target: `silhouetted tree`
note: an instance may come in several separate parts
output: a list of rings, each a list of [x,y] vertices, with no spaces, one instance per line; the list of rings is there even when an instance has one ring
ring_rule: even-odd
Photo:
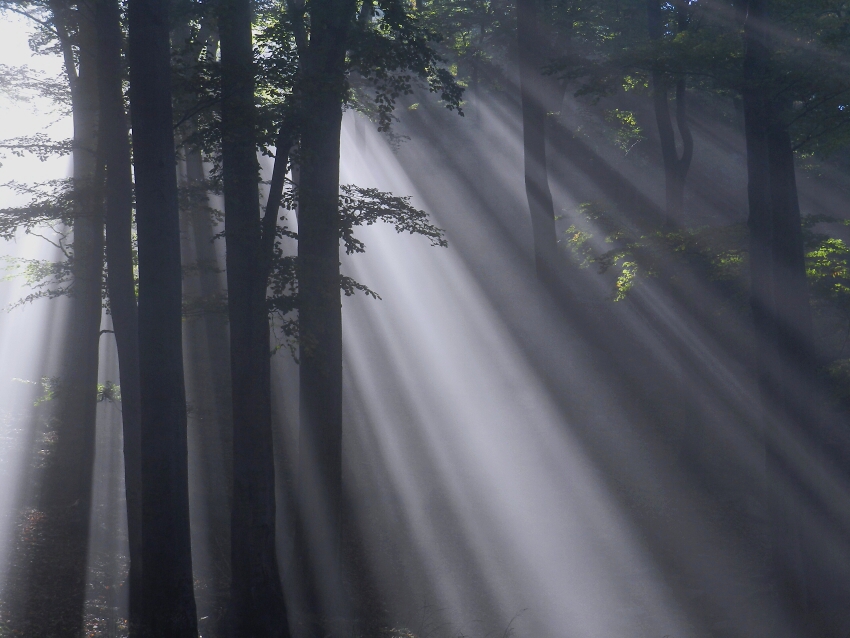
[[[345,608],[341,568],[342,456],[342,323],[340,297],[339,244],[346,227],[341,218],[339,172],[342,109],[348,97],[347,70],[354,69],[380,94],[378,117],[380,128],[388,130],[397,97],[411,91],[412,75],[428,81],[432,91],[438,91],[451,109],[459,105],[460,90],[446,71],[437,67],[439,59],[428,44],[433,35],[419,27],[404,3],[393,1],[358,5],[354,0],[322,0],[306,6],[293,1],[290,6],[300,61],[297,89],[300,171],[298,195],[298,316],[300,379],[300,418],[298,482],[298,506],[295,543],[302,603],[301,628],[308,636],[336,635],[341,628],[332,626],[334,617],[340,620]],[[383,13],[376,24],[370,16],[376,7]]]
[[[341,606],[340,523],[342,490],[342,323],[339,288],[339,152],[342,106],[346,96],[345,73],[349,34],[356,11],[355,0],[323,0],[309,5],[309,46],[301,54],[300,108],[304,118],[301,131],[298,235],[300,404],[299,464],[298,473],[298,525],[296,539],[304,608],[301,620],[306,636],[335,635],[335,631],[329,624]]]
[[[141,405],[142,543],[142,635],[154,638],[197,636],[189,527],[186,410],[183,376],[181,320],[182,307],[179,220],[170,79],[171,53],[167,4],[159,0],[131,0],[128,6],[130,89],[137,216],[139,275],[139,336]]]
[[[223,0],[219,6],[218,18],[221,56],[221,149],[225,210],[233,417],[233,501],[231,535],[231,572],[230,631],[232,636],[281,637],[289,636],[288,622],[275,551],[275,490],[271,411],[269,323],[266,295],[269,267],[262,250],[263,231],[260,219],[258,177],[251,3],[246,0]],[[271,235],[274,235],[279,205],[265,212],[272,217]],[[278,153],[289,149],[285,143]],[[279,169],[285,171],[286,158]]]
[[[140,626],[141,596],[141,468],[138,321],[135,283],[132,229],[133,221],[133,190],[129,133],[123,93],[124,68],[122,60],[123,38],[120,19],[120,7],[117,0],[98,0],[95,6],[98,50],[99,138],[99,155],[105,166],[105,205],[107,285],[109,304],[118,353],[121,394],[125,477],[129,548],[129,625],[131,634],[135,634]]]
[[[811,357],[811,319],[792,144],[788,126],[792,98],[783,92],[771,54],[770,0],[751,0],[747,3],[743,95],[747,151],[750,248],[751,305],[756,339],[757,371],[766,425],[765,444],[768,486],[784,477],[784,454],[770,425],[777,416],[782,423],[807,429],[806,423],[812,416],[808,402],[814,369]],[[768,557],[772,580],[783,605],[802,631],[808,604],[799,523],[778,496],[769,498]]]

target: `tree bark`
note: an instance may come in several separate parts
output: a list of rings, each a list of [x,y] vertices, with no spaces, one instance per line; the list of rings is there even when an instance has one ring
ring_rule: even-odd
[[[522,115],[525,185],[531,220],[537,278],[546,285],[554,283],[558,253],[554,206],[549,184],[546,151],[546,122],[547,118],[545,78],[540,70],[547,58],[541,11],[540,0],[517,0],[517,39],[519,54],[519,71]]]
[[[765,460],[765,504],[768,576],[778,603],[785,609],[801,635],[812,635],[807,577],[799,516],[782,485],[794,476],[789,471],[786,453],[778,443],[773,429],[780,427],[802,434],[811,429],[813,366],[811,317],[805,270],[804,251],[792,147],[787,122],[789,106],[780,98],[772,68],[770,42],[766,26],[769,15],[769,0],[749,0],[745,30],[745,43],[743,99],[747,148],[750,249],[751,306],[755,336],[755,365],[762,402]]]
[[[339,171],[342,106],[345,95],[345,58],[349,29],[357,13],[355,0],[320,0],[310,6],[311,39],[302,59],[300,175],[298,233],[300,364],[300,417],[298,483],[298,506],[295,543],[301,606],[299,624],[305,636],[337,635],[331,619],[345,616],[340,541],[342,490],[342,330],[339,259]]]
[[[678,151],[669,107],[668,94],[669,87],[663,71],[656,62],[653,66],[651,74],[653,103],[660,140],[665,177],[665,225],[670,226],[683,221],[682,217],[684,210],[684,189],[693,154],[693,139],[688,120],[686,96],[686,82],[684,77],[680,77],[675,83],[676,99],[676,124],[682,139],[682,154]],[[661,43],[663,31],[661,4],[659,0],[647,0],[648,27],[650,39],[655,43]],[[686,8],[677,5],[678,27],[680,31],[686,28],[687,24]]]
[[[197,622],[193,586],[189,522],[186,413],[182,355],[182,300],[178,202],[170,82],[170,50],[168,9],[165,0],[132,0],[128,3],[130,88],[137,210],[139,274],[139,331],[141,410],[142,538],[143,569],[142,578],[143,635],[152,638],[197,637]]]
[[[231,530],[231,580],[230,624],[232,637],[284,637],[290,634],[275,550],[275,489],[271,410],[269,322],[266,298],[268,271],[261,254],[263,245],[259,205],[258,168],[254,121],[254,75],[251,30],[251,4],[246,0],[225,0],[219,6],[219,28],[222,69],[222,145],[227,255],[227,265],[233,417],[233,504]],[[271,213],[271,234],[277,219],[278,205]]]
[[[21,597],[21,631],[27,635],[53,635],[59,632],[82,632],[87,575],[87,556],[96,424],[99,331],[102,313],[101,299],[103,235],[103,212],[98,184],[97,137],[98,115],[96,44],[93,14],[87,6],[74,11],[66,2],[54,1],[48,4],[64,57],[71,91],[73,127],[73,244],[72,283],[60,371],[60,385],[54,410],[56,443],[46,465],[37,507],[43,514],[30,546],[22,582],[16,584],[20,591],[11,595]],[[79,67],[75,65],[70,35],[75,26],[79,54]]]
[[[133,190],[129,134],[123,100],[122,35],[118,0],[100,0],[95,7],[98,45],[98,84],[100,111],[99,144],[106,167],[105,179],[107,287],[119,361],[129,550],[129,627],[131,635],[137,634],[141,621],[141,467],[138,323],[132,239]]]

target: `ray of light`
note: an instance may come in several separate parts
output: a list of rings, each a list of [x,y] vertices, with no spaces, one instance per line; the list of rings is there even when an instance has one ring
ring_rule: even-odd
[[[344,135],[343,179],[415,196],[450,226],[449,238],[461,251],[436,252],[414,238],[394,237],[391,230],[368,230],[368,255],[350,260],[349,271],[384,296],[384,301],[345,300],[347,394],[356,418],[347,443],[364,467],[359,490],[367,483],[385,505],[384,517],[401,517],[418,562],[405,583],[467,622],[486,607],[506,618],[522,607],[536,609],[533,635],[700,635],[709,630],[744,636],[760,628],[779,636],[791,630],[784,613],[757,589],[762,570],[757,553],[711,512],[724,505],[711,486],[727,478],[727,490],[745,475],[758,482],[761,464],[754,387],[748,375],[699,323],[689,319],[659,290],[649,287],[632,306],[615,312],[629,332],[643,342],[647,371],[667,368],[679,384],[669,388],[703,410],[700,425],[674,424],[683,429],[672,450],[654,449],[640,429],[648,424],[629,394],[628,370],[636,363],[623,361],[621,370],[594,368],[594,339],[578,319],[550,316],[554,309],[535,293],[526,265],[513,263],[509,243],[521,244],[525,237],[487,243],[505,219],[496,211],[472,214],[479,189],[495,180],[481,167],[465,167],[482,178],[475,186],[449,170],[463,162],[411,144],[395,156],[374,136],[365,143]],[[813,507],[802,492],[793,495],[793,506],[830,548],[824,556],[846,555],[848,486],[845,477],[802,441],[780,428],[777,432],[807,487],[823,494]],[[517,145],[496,136],[484,137],[494,150],[478,156],[514,182],[512,202],[523,201],[514,161],[495,150]],[[516,330],[517,305],[536,341],[549,342],[549,359],[541,369],[539,355]],[[647,518],[635,513],[634,494],[623,502],[624,481],[653,514]],[[560,384],[545,378],[553,365],[560,367]],[[711,469],[704,464],[713,451],[724,454]],[[504,291],[494,293],[491,280],[501,278]],[[470,256],[493,267],[493,273],[469,261]],[[357,495],[365,508],[371,499],[368,492]],[[775,485],[774,492],[788,492],[790,484]],[[474,254],[486,245],[490,259]],[[724,468],[734,471],[737,479],[723,476]],[[424,182],[432,186],[427,193],[416,188]],[[714,302],[706,290],[705,311]],[[435,211],[434,201],[450,205]]]

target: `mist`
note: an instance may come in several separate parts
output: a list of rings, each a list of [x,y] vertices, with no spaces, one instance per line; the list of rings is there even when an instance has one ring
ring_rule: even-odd
[[[318,65],[322,39],[324,3],[257,7],[245,24],[254,45],[249,115],[232,106],[248,84],[234,80],[235,40],[219,15],[193,3],[175,3],[171,17],[172,112],[154,129],[138,91],[141,49],[117,44],[122,133],[136,148],[149,133],[171,136],[164,170],[177,186],[153,242],[150,192],[167,193],[135,150],[125,235],[132,310],[142,323],[137,333],[141,444],[132,439],[128,358],[110,276],[115,164],[106,159],[105,103],[42,92],[48,78],[87,82],[86,44],[106,37],[81,3],[64,3],[74,29],[63,37],[55,5],[0,3],[0,162],[0,308],[0,634],[38,637],[419,638],[844,638],[850,631],[850,486],[847,156],[844,65],[848,51],[833,22],[817,27],[751,0],[746,16],[720,2],[627,3],[627,8],[539,2],[460,4],[476,27],[457,26],[447,3],[357,3],[350,32],[386,38],[401,54],[374,53],[355,36],[342,48],[335,109],[321,110],[338,67]],[[74,360],[86,302],[93,364]],[[120,39],[135,29],[122,4],[110,1]],[[159,354],[169,325],[182,350],[170,364]],[[238,144],[258,161],[234,178]],[[340,115],[338,168],[325,161],[337,138],[330,114]],[[166,248],[178,246],[182,270],[166,274]],[[54,146],[39,156],[25,140],[39,133]],[[56,54],[67,35],[74,74]],[[152,307],[174,321],[151,328]],[[731,54],[704,54],[712,37]],[[182,289],[181,313],[165,298]],[[81,275],[85,258],[100,277]]]

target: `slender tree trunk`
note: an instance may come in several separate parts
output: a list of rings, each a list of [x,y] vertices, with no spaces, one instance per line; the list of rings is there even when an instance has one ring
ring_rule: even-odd
[[[187,263],[196,263],[198,267],[197,279],[184,278],[184,293],[200,300],[200,315],[185,320],[187,375],[187,394],[198,406],[195,416],[196,435],[192,438],[193,421],[189,420],[190,439],[196,442],[199,468],[203,476],[204,493],[201,497],[207,505],[203,529],[194,531],[205,535],[209,554],[212,601],[211,622],[215,628],[213,636],[227,635],[225,614],[228,604],[231,580],[230,535],[233,473],[232,468],[232,440],[233,428],[231,394],[229,338],[227,313],[218,305],[225,289],[221,284],[219,263],[214,244],[215,232],[206,195],[207,183],[201,156],[199,150],[185,148],[187,185],[192,193],[190,209],[184,211],[183,227],[186,234],[183,254],[188,256]]]
[[[232,435],[233,431],[228,320],[226,309],[220,303],[225,297],[221,267],[214,242],[216,232],[208,195],[209,187],[201,153],[197,147],[183,145],[183,149],[188,206],[181,209],[181,248],[184,264],[195,264],[196,274],[184,278],[184,300],[190,299],[197,303],[198,313],[186,318],[184,325],[184,349],[186,369],[187,401],[194,402],[193,418],[188,419],[189,438],[195,445],[201,494],[195,497],[205,503],[205,515],[197,529],[193,529],[193,538],[203,537],[207,550],[206,563],[210,571],[200,576],[209,580],[207,607],[198,600],[198,613],[208,615],[206,625],[214,636],[226,636],[231,579],[231,520],[233,474],[232,469]],[[215,14],[205,16],[199,32],[181,56],[187,68],[197,66],[202,50],[207,63],[216,60],[219,34],[208,27],[215,22]],[[173,36],[177,41],[189,43],[192,36],[189,22],[184,22]]]
[[[301,91],[302,124],[301,128],[298,261],[299,265],[300,395],[300,421],[296,544],[302,611],[299,623],[305,635],[321,637],[337,634],[331,620],[345,614],[340,550],[342,487],[342,336],[339,259],[339,183],[340,133],[345,85],[345,56],[349,30],[356,8],[355,0],[323,0],[312,3],[310,15],[311,33],[309,48],[301,57],[303,64]]]
[[[519,54],[519,71],[522,113],[525,184],[532,226],[536,270],[538,279],[546,285],[554,283],[558,253],[554,207],[548,180],[546,149],[546,123],[547,117],[545,80],[540,69],[547,59],[541,12],[540,0],[517,0],[517,34]]]
[[[681,223],[684,210],[684,188],[693,153],[693,139],[688,120],[686,96],[686,83],[684,77],[678,79],[675,86],[676,96],[676,124],[682,139],[682,152],[680,156],[677,148],[668,99],[668,85],[663,70],[655,63],[651,72],[653,103],[661,146],[665,178],[665,224],[671,226],[676,223]],[[661,0],[647,0],[648,27],[650,39],[656,43],[661,43],[663,30]],[[677,9],[679,30],[685,29],[687,25],[686,9],[678,5]]]
[[[142,591],[143,635],[153,638],[180,638],[197,636],[197,622],[193,586],[189,522],[186,413],[182,355],[182,301],[178,203],[170,83],[170,52],[168,10],[164,0],[130,0],[128,7],[130,80],[139,256],[139,333],[141,398],[142,548],[143,558]]]
[[[692,133],[690,128],[687,107],[686,81],[683,76],[676,82],[676,122],[683,144],[682,155],[678,158],[676,176],[676,188],[674,208],[675,213],[680,216],[684,213],[684,191],[687,175],[689,171],[692,159],[694,146]]]
[[[805,271],[804,251],[792,147],[787,122],[788,106],[779,99],[771,71],[770,44],[767,27],[769,0],[749,0],[745,33],[744,84],[743,97],[747,146],[751,281],[751,304],[755,334],[756,366],[764,417],[765,470],[768,574],[779,605],[786,610],[802,635],[811,635],[808,585],[799,515],[782,484],[793,479],[787,460],[787,453],[778,443],[775,428],[790,428],[801,435],[811,428],[811,387],[814,369],[811,353],[811,319]]]
[[[141,474],[138,321],[133,266],[132,223],[133,203],[130,144],[123,97],[122,38],[118,0],[99,0],[96,6],[96,19],[98,38],[98,68],[100,112],[100,145],[106,166],[105,196],[106,202],[106,255],[108,272],[107,283],[110,307],[119,360],[129,549],[129,624],[131,635],[137,634],[141,619]]]
[[[228,319],[225,313],[205,310],[203,317],[214,392],[214,398],[219,426],[219,436],[224,454],[224,471],[228,486],[232,483],[232,413],[229,353]],[[206,300],[212,301],[220,297],[223,291],[218,270],[219,264],[215,246],[215,230],[204,198],[203,202],[191,212],[190,220],[196,259],[201,267],[199,275],[200,294]],[[196,150],[187,150],[186,169],[188,183],[194,188],[203,188],[206,183],[206,176],[200,152]],[[228,512],[230,499],[228,487]]]
[[[261,258],[262,234],[259,206],[258,171],[254,125],[254,76],[251,31],[251,4],[246,0],[226,0],[220,4],[219,27],[222,73],[222,144],[225,210],[233,417],[233,505],[231,529],[231,566],[232,574],[230,619],[232,636],[281,637],[290,635],[275,548],[275,486],[271,412],[269,322],[266,304],[267,271]],[[271,213],[276,223],[277,207]]]

